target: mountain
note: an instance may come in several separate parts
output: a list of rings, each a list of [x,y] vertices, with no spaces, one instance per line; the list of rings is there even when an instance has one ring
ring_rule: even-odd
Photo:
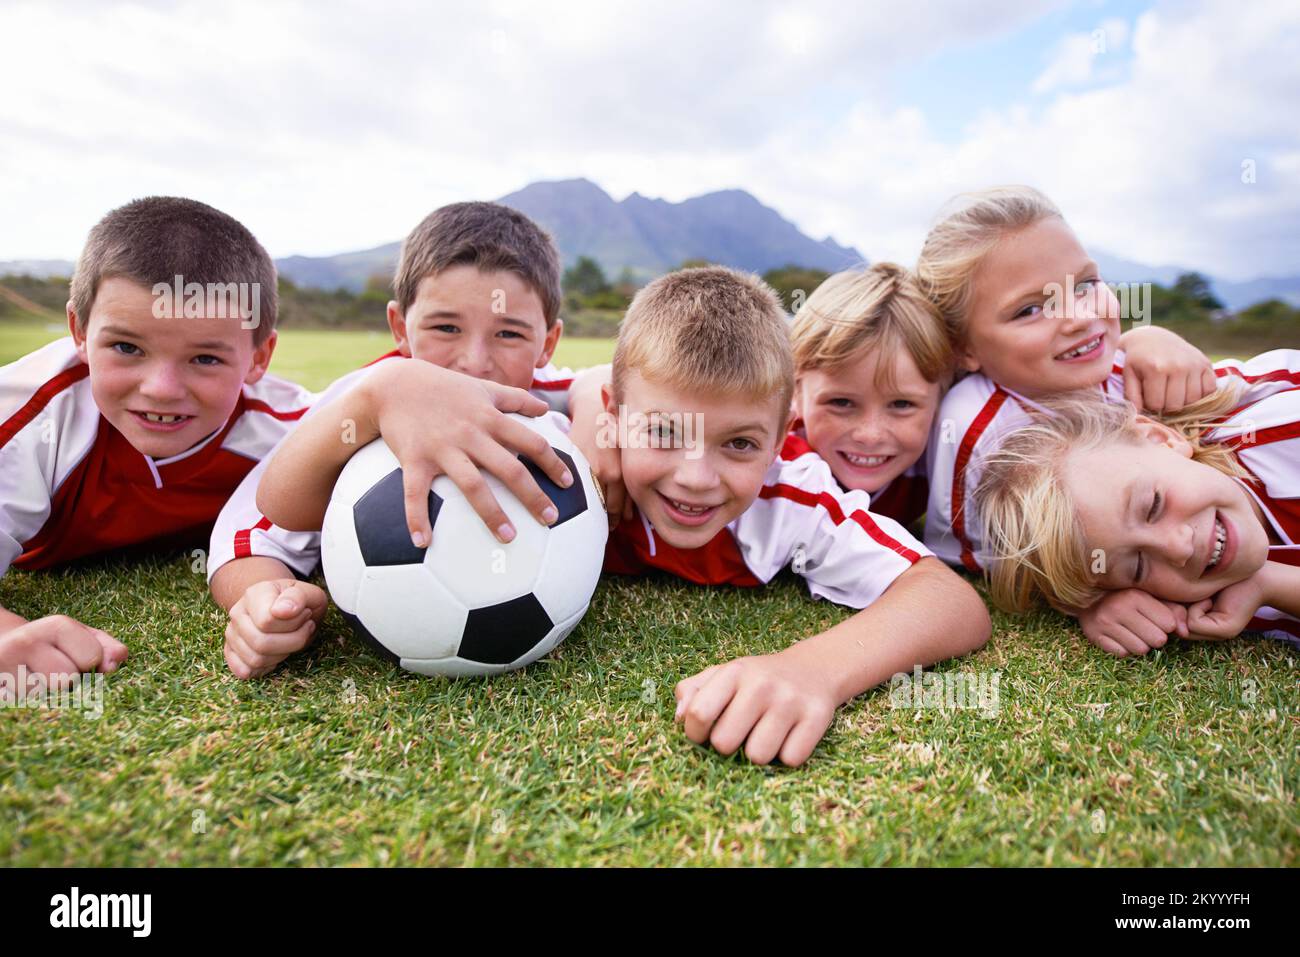
[[[532,217],[553,235],[566,267],[585,254],[597,260],[612,281],[627,267],[638,280],[646,280],[689,259],[699,258],[760,273],[789,264],[837,271],[866,262],[855,248],[838,245],[832,238],[816,241],[744,190],[722,190],[674,203],[634,193],[619,202],[586,178],[534,183],[497,200]],[[392,276],[401,245],[395,242],[370,249],[323,257],[292,256],[276,260],[281,275],[301,286],[359,291],[373,276]],[[1300,275],[1235,282],[1207,277],[1216,296],[1233,310],[1273,297],[1300,307]],[[1169,287],[1187,268],[1175,265],[1149,265],[1093,250],[1104,279],[1119,282],[1156,282]],[[0,275],[24,273],[40,277],[71,275],[73,263],[61,260],[0,261]]]
[[[743,190],[724,190],[674,203],[633,194],[619,203],[588,179],[535,183],[497,200],[533,218],[553,235],[566,268],[583,255],[596,259],[612,281],[626,268],[640,281],[654,277],[688,259],[699,258],[760,273],[790,263],[834,272],[865,262],[858,250],[840,245],[829,238],[819,242],[805,235],[793,224]],[[392,275],[401,244],[393,243],[371,249],[327,257],[292,256],[276,261],[281,274],[298,285],[359,290],[372,275]]]

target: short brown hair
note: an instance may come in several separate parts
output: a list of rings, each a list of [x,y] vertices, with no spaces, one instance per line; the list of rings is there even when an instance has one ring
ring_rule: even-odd
[[[787,318],[775,291],[758,277],[720,266],[680,270],[658,278],[637,292],[621,325],[613,359],[612,385],[615,398],[620,400],[628,372],[635,371],[646,378],[682,390],[779,397],[782,417],[788,413],[795,378]]]
[[[526,215],[503,205],[487,202],[464,202],[444,206],[431,213],[413,229],[403,242],[394,281],[394,290],[400,307],[404,313],[415,300],[420,281],[456,265],[472,265],[483,271],[505,270],[516,275],[529,285],[542,301],[547,327],[551,328],[558,317],[562,298],[559,255],[550,236]]]
[[[254,344],[262,345],[275,328],[278,301],[276,269],[272,260],[250,231],[234,218],[206,204],[186,198],[154,196],[135,200],[109,212],[92,228],[80,256],[71,282],[70,297],[79,330],[84,333],[100,283],[107,278],[123,278],[150,288],[162,282],[170,287],[177,275],[187,284],[255,284],[258,291],[258,324],[252,329]]]
[[[871,349],[891,357],[905,350],[927,382],[947,382],[954,368],[953,347],[936,307],[923,293],[911,272],[898,264],[883,262],[864,270],[845,271],[829,277],[812,293],[796,315],[791,331],[796,372],[839,368]],[[893,363],[880,362],[877,367],[878,385],[892,386]]]

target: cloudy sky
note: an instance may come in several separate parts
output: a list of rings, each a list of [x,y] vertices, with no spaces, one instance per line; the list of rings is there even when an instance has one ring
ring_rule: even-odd
[[[874,258],[913,262],[928,223],[951,193],[996,183],[1028,182],[1049,192],[1088,244],[1143,263],[1188,265],[1231,280],[1300,273],[1300,5],[1290,0],[1206,3],[1133,0],[1058,2],[716,2],[458,2],[70,3],[0,1],[0,260],[75,257],[87,229],[106,209],[143,194],[186,194],[223,208],[249,225],[273,254],[331,254],[398,239],[431,208],[454,199],[495,198],[535,180],[586,176],[620,199],[632,191],[677,200],[719,188],[744,187],[818,239],[828,234]]]

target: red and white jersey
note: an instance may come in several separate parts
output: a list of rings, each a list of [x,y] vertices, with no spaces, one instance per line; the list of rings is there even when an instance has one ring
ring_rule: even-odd
[[[827,464],[799,436],[789,435],[752,505],[704,546],[694,549],[678,549],[661,540],[640,511],[614,529],[606,548],[605,572],[636,575],[649,570],[661,570],[698,584],[756,586],[766,583],[787,566],[805,579],[812,594],[852,608],[864,608],[881,596],[897,577],[930,552],[895,521],[868,511],[870,498],[866,492],[842,490]]]
[[[1221,425],[1209,433],[1206,438],[1233,444],[1237,460],[1249,470],[1254,481],[1239,481],[1260,506],[1281,544],[1269,546],[1268,560],[1300,567],[1300,350],[1275,350],[1239,366],[1244,376],[1272,374],[1270,379],[1257,379],[1248,388],[1242,403]],[[1300,646],[1300,619],[1279,610],[1264,606],[1247,627]]]
[[[222,508],[212,531],[207,569],[209,583],[217,569],[233,559],[256,556],[276,558],[304,579],[312,573],[320,560],[320,533],[288,531],[272,524],[256,506],[256,490],[276,448],[271,448],[258,465],[249,472]],[[548,403],[552,410],[551,415],[559,414],[556,410],[567,412],[568,390],[573,378],[573,371],[548,364],[544,369],[536,370],[530,392]],[[336,380],[314,400],[313,410],[324,406],[356,385],[382,363],[394,361],[410,361],[396,349]]]
[[[929,484],[925,452],[920,458],[885,486],[870,495],[870,508],[872,513],[890,518],[905,526],[910,526],[924,515],[927,507]],[[808,436],[802,419],[796,419],[792,425],[791,433],[806,441]]]
[[[942,402],[932,430],[926,457],[930,472],[930,488],[924,535],[925,543],[945,562],[978,573],[988,562],[981,553],[980,524],[970,502],[983,470],[981,461],[1011,432],[1029,422],[1034,401],[1001,386],[979,373],[967,376],[951,388]],[[1274,350],[1244,363],[1231,359],[1214,364],[1220,380],[1232,377],[1246,382],[1245,402],[1300,384],[1293,350]],[[1106,396],[1118,399],[1124,397],[1124,352],[1118,350],[1111,373],[1099,388]]]
[[[0,575],[11,566],[35,570],[88,555],[142,544],[175,545],[203,540],[233,489],[305,412],[313,397],[307,390],[270,374],[243,388],[232,414],[222,428],[187,451],[165,459],[154,459],[136,450],[101,414],[92,394],[88,366],[79,359],[70,336],[47,345],[0,369]]]

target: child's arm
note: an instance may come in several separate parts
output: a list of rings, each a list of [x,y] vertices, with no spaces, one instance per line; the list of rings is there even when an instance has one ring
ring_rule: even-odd
[[[1139,409],[1154,412],[1173,412],[1215,391],[1217,387],[1213,365],[1202,352],[1171,331],[1155,326],[1144,326],[1126,332],[1120,337],[1119,344],[1125,351],[1124,377],[1125,397]]]
[[[621,456],[617,441],[616,422],[611,422],[607,409],[607,397],[613,368],[607,364],[586,369],[576,377],[569,392],[568,402],[572,425],[569,436],[590,464],[595,478],[602,487],[611,530],[624,518],[631,516],[633,508],[621,476]]]
[[[264,676],[290,655],[307,647],[314,638],[317,625],[327,609],[328,595],[313,583],[299,581],[291,569],[275,558],[251,556],[228,561],[215,572],[210,586],[213,597],[230,615],[225,632],[224,657],[232,673],[244,680]]]
[[[444,473],[458,485],[473,508],[503,543],[514,539],[514,529],[478,469],[491,471],[543,524],[555,520],[555,508],[514,452],[525,454],[563,488],[572,483],[567,468],[542,435],[505,416],[508,411],[540,416],[548,410],[545,403],[525,392],[467,376],[417,360],[384,363],[355,387],[311,414],[287,437],[270,462],[257,490],[257,507],[275,524],[290,530],[319,530],[335,483],[344,465],[359,448],[382,435],[402,465],[408,529],[417,548],[429,544],[432,532],[425,502],[434,477]]]
[[[16,680],[17,669],[24,666],[28,673],[45,675],[49,687],[63,687],[65,682],[54,677],[96,672],[111,673],[127,658],[127,647],[102,631],[89,627],[67,616],[52,615],[12,627],[0,635],[0,672]]]
[[[1295,618],[1300,618],[1300,568],[1267,560],[1254,575],[1223,590],[1214,596],[1190,607],[1188,613],[1188,625],[1193,639],[1220,640],[1235,637],[1243,631],[1261,607],[1273,607]]]
[[[1083,609],[1067,609],[1068,613],[1076,616],[1085,635],[1090,643],[1116,657],[1139,656],[1165,645],[1171,633],[1188,638],[1188,611],[1184,604],[1164,601],[1138,589],[1131,588],[1109,593],[1090,607]]]
[[[992,627],[986,607],[973,588],[934,557],[923,558],[896,579],[878,600],[846,621],[775,654],[739,659],[708,669],[679,683],[675,691],[678,702],[675,720],[683,723],[688,737],[699,745],[707,742],[723,754],[731,754],[744,744],[748,759],[763,765],[778,757],[792,767],[805,762],[829,726],[836,707],[895,674],[975,651],[987,642]]]

